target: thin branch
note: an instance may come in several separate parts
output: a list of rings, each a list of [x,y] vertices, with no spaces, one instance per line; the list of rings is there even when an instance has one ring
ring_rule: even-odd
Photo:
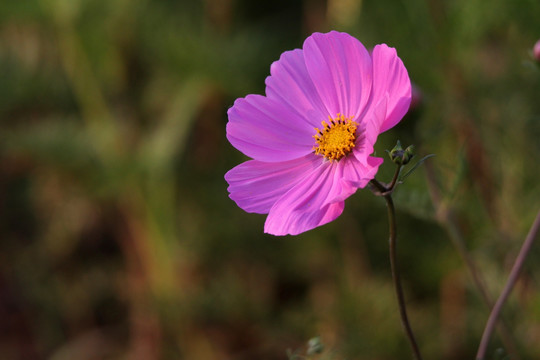
[[[387,204],[389,223],[389,238],[390,260],[392,276],[399,307],[402,325],[405,331],[413,352],[414,358],[417,360],[423,360],[408,319],[402,287],[397,264],[396,249],[397,246],[396,241],[397,235],[395,210],[391,194],[389,194],[384,196]]]
[[[494,329],[503,306],[511,292],[518,278],[527,256],[540,229],[540,210],[525,240],[513,266],[507,282],[490,315],[485,328],[479,347],[476,358],[479,360],[483,360],[489,341]]]
[[[389,253],[392,277],[398,303],[401,321],[403,327],[413,352],[415,360],[423,360],[409,321],[402,287],[397,262],[397,231],[395,211],[393,200],[391,196],[397,184],[400,171],[402,166],[398,165],[393,178],[390,184],[386,185],[374,179],[370,182],[372,192],[376,195],[384,197],[386,202],[389,222]]]

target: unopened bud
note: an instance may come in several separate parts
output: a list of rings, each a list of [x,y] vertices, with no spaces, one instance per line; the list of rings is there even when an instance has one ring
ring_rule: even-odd
[[[395,164],[400,165],[405,165],[413,158],[414,154],[414,146],[412,145],[408,146],[404,151],[403,149],[399,140],[398,140],[396,145],[389,153],[391,159]]]
[[[405,150],[405,156],[409,157],[408,158],[407,162],[414,157],[415,153],[415,149],[414,145],[409,145]]]
[[[534,46],[533,49],[533,55],[536,61],[539,62],[540,62],[540,40],[538,40]]]
[[[322,353],[324,349],[324,346],[319,336],[317,336],[312,338],[308,341],[308,345],[307,354],[309,356]]]

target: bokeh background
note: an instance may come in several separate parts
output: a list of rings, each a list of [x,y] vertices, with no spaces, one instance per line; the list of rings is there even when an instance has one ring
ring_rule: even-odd
[[[536,0],[379,0],[375,1],[345,0],[181,0],[6,0],[0,2],[0,359],[290,359],[306,354],[306,342],[318,334],[326,349],[310,359],[411,359],[410,351],[401,329],[389,271],[385,202],[364,189],[347,200],[345,213],[331,224],[295,237],[275,237],[263,234],[264,215],[246,214],[228,198],[223,173],[247,159],[225,139],[226,112],[237,97],[263,92],[270,65],[284,51],[299,47],[313,31],[346,30],[370,48],[382,41],[397,49],[417,89],[418,101],[400,125],[381,136],[375,150],[381,155],[399,139],[404,145],[415,144],[420,156],[435,153],[395,194],[399,234],[399,259],[411,321],[423,353],[427,359],[473,359],[488,313],[488,305],[499,293],[540,204],[540,72],[530,53],[540,34],[540,2]],[[540,251],[536,245],[504,312],[505,327],[492,339],[487,358],[500,356],[499,348],[516,349],[520,359],[540,359]],[[394,167],[387,160],[376,178],[389,182]]]

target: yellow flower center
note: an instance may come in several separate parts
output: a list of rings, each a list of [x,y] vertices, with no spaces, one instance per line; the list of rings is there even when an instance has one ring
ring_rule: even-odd
[[[338,113],[336,118],[332,119],[329,115],[330,124],[325,121],[322,121],[323,129],[316,128],[317,134],[313,136],[317,143],[314,147],[315,154],[322,155],[328,160],[339,160],[351,152],[355,145],[357,123],[353,122],[351,118],[346,118],[341,114]]]

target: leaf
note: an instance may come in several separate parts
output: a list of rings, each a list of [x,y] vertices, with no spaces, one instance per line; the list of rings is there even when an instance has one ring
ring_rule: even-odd
[[[435,156],[435,154],[430,154],[425,156],[416,163],[412,168],[407,171],[404,175],[400,176],[399,180],[400,182],[404,180],[414,171],[427,159]]]

